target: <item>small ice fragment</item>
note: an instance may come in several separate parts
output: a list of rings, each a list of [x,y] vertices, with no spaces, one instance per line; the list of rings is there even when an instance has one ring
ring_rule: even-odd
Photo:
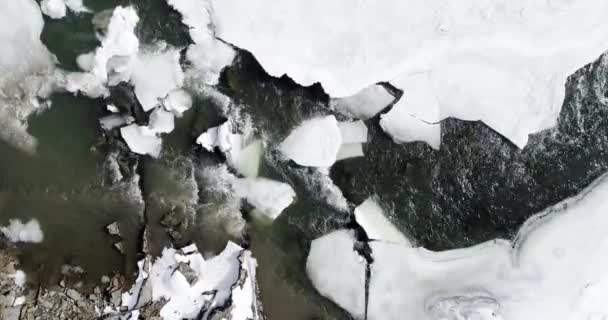
[[[53,19],[60,19],[66,16],[66,10],[67,12],[66,6],[63,0],[42,0],[40,4],[41,10],[43,13]]]
[[[342,144],[339,149],[337,157],[337,161],[345,159],[364,156],[362,144],[360,143],[350,143],[348,144]]]
[[[372,198],[369,198],[355,208],[354,212],[356,221],[365,231],[369,239],[378,240],[395,243],[410,245],[410,243],[406,237],[388,220],[384,211],[376,201]]]
[[[156,133],[145,126],[139,126],[135,123],[120,129],[123,138],[129,147],[131,151],[140,154],[146,154],[155,158],[159,157],[162,146],[162,139],[156,135]]]
[[[171,91],[163,101],[163,107],[168,111],[172,111],[177,117],[181,117],[184,112],[192,107],[192,98],[189,93],[182,89],[176,89]]]
[[[179,62],[180,54],[178,49],[169,49],[159,52],[148,52],[138,54],[133,66],[133,69],[130,77],[138,100],[141,104],[144,111],[149,111],[159,104],[159,99],[163,99],[172,91],[182,86],[184,79],[184,75]]]
[[[107,110],[113,113],[118,113],[119,111],[119,109],[113,104],[108,104],[106,107]]]
[[[310,119],[303,122],[293,130],[285,140],[281,143],[280,148],[281,152],[286,156],[302,166],[323,167],[331,167],[337,158],[337,154],[342,143],[342,138],[338,123],[333,115]]]
[[[174,123],[174,114],[163,109],[159,107],[157,108],[150,114],[148,128],[152,131],[158,133],[169,133],[173,131],[175,126]]]
[[[273,220],[277,218],[282,212],[286,208],[294,201],[296,194],[289,184],[264,178],[244,178],[236,180],[233,186],[237,195],[244,198],[261,213]]]

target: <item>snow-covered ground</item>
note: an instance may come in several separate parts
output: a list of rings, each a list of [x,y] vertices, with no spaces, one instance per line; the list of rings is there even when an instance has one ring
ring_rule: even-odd
[[[512,242],[501,240],[490,241],[473,247],[439,252],[432,252],[419,247],[382,241],[371,241],[372,258],[367,319],[374,320],[412,319],[419,320],[457,319],[502,320],[536,319],[559,320],[602,319],[608,317],[608,307],[604,302],[608,292],[608,243],[605,233],[608,223],[605,212],[608,207],[608,176],[603,176],[578,196],[564,201],[529,219]],[[357,277],[343,278],[330,286],[315,280],[321,271],[339,277],[343,271],[358,267],[359,262],[342,259],[337,261],[328,256],[321,260],[312,248],[308,263],[309,275],[319,291],[357,316],[361,311],[359,306],[343,302],[350,300],[359,281]],[[355,240],[345,241],[337,239],[327,241],[322,239],[339,237],[344,231],[337,231],[316,241],[323,241],[330,252],[348,250]],[[311,274],[310,269],[318,270]]]
[[[319,81],[330,96],[337,98],[350,96],[375,83],[387,81],[405,92],[395,111],[385,118],[385,129],[399,141],[415,139],[426,140],[426,135],[413,135],[394,123],[409,115],[428,123],[435,123],[447,117],[469,120],[481,120],[520,147],[526,146],[528,134],[553,126],[564,98],[564,86],[567,76],[584,65],[593,61],[608,48],[608,24],[603,14],[608,8],[606,1],[534,0],[496,1],[478,0],[452,1],[398,0],[380,1],[348,1],[298,0],[277,2],[269,0],[211,0],[217,36],[253,53],[268,73],[274,76],[287,75],[305,87]],[[436,146],[436,138],[428,140]]]

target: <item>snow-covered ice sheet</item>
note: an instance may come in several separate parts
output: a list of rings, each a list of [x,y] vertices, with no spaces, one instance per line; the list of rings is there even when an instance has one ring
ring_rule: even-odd
[[[264,178],[244,178],[242,179],[237,179],[233,185],[235,189],[236,194],[245,199],[256,208],[257,212],[262,214],[274,220],[294,201],[296,194],[290,185],[285,183]]]
[[[217,36],[252,53],[268,73],[276,77],[286,74],[305,87],[319,81],[329,95],[336,98],[350,96],[375,83],[386,81],[405,91],[402,103],[395,108],[431,123],[450,117],[472,120],[481,120],[520,147],[525,146],[528,134],[553,126],[561,108],[567,76],[584,65],[593,61],[608,48],[608,23],[603,14],[608,8],[608,2],[593,0],[557,0],[553,1],[537,0],[494,1],[481,0],[449,1],[402,0],[376,1],[348,1],[298,0],[277,2],[269,0],[211,0]],[[412,105],[407,102],[408,94],[417,91],[426,92]],[[423,113],[437,103],[436,117],[426,118]],[[426,75],[427,81],[412,83],[409,78],[420,74]]]
[[[315,288],[324,296],[329,298],[343,308],[347,310],[358,320],[364,319],[365,311],[365,282],[366,262],[354,249],[354,240],[353,231],[345,230],[337,230],[312,241],[306,264],[306,271]]]
[[[334,115],[310,119],[304,121],[292,131],[286,139],[280,144],[280,151],[286,156],[302,166],[323,167],[330,167],[336,160],[338,152],[342,143],[342,136],[336,119]]]
[[[8,226],[4,226],[0,227],[0,231],[7,237],[9,241],[14,242],[28,242],[39,243],[43,241],[44,236],[39,223],[36,219],[32,219],[25,223],[18,219],[11,219]]]
[[[357,93],[351,96],[342,98],[333,98],[330,100],[330,104],[334,110],[340,113],[357,119],[366,120],[372,118],[383,109],[390,105],[396,98],[391,94],[381,85],[374,84],[363,89]]]
[[[409,240],[391,223],[382,207],[376,202],[374,198],[369,198],[355,208],[354,213],[356,221],[365,231],[369,239],[376,240],[380,240],[393,243],[398,243],[406,245],[410,245]]]
[[[183,23],[190,28],[190,36],[194,43],[190,45],[186,53],[186,57],[194,66],[195,77],[201,79],[206,85],[213,85],[217,84],[220,72],[224,68],[232,63],[235,53],[232,47],[215,38],[213,12],[208,0],[167,0],[167,3],[181,14]]]
[[[382,241],[370,241],[370,245],[373,261],[371,265],[367,320],[441,320],[446,319],[511,320],[530,319],[563,320],[602,319],[608,317],[608,306],[604,303],[608,292],[608,239],[605,231],[608,227],[608,219],[604,213],[608,208],[608,177],[604,175],[578,196],[566,200],[530,218],[522,227],[516,238],[511,242],[504,240],[494,240],[471,247],[439,252],[432,252],[419,247]],[[345,280],[329,287],[321,281],[312,281],[319,290],[355,315],[361,312],[354,305],[342,303],[346,293],[354,287]],[[355,261],[347,262],[343,260],[320,263],[328,275],[359,266]],[[336,246],[340,244],[340,240],[334,240]]]

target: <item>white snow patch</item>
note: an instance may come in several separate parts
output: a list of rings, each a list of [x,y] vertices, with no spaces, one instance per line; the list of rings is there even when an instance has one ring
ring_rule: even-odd
[[[162,147],[162,139],[158,136],[156,132],[150,129],[146,126],[140,126],[136,124],[132,124],[120,129],[121,135],[131,151],[140,154],[149,155],[155,158],[159,157]]]
[[[145,112],[148,111],[159,105],[159,100],[164,98],[170,93],[183,85],[184,75],[179,62],[180,54],[178,49],[162,49],[161,50],[152,52],[143,52],[139,54],[135,60],[131,76],[131,82],[135,87],[135,93]],[[183,106],[178,102],[184,102],[178,100],[177,106]],[[184,97],[175,97],[175,93],[173,99],[177,98],[181,99]]]
[[[363,89],[357,93],[351,96],[342,98],[332,98],[330,101],[330,105],[333,109],[342,114],[355,118],[363,120],[367,120],[373,117],[383,109],[393,102],[395,99],[383,86],[374,84]]]
[[[11,219],[8,226],[0,227],[0,231],[12,242],[27,242],[38,243],[42,242],[44,237],[38,221],[36,219],[32,219],[26,223],[22,223],[20,219]]]
[[[289,184],[264,178],[244,178],[242,179],[237,179],[233,185],[235,189],[236,194],[245,199],[256,208],[258,212],[274,220],[294,201],[296,194]]]
[[[337,154],[342,143],[342,138],[338,123],[333,115],[310,119],[304,121],[292,131],[286,139],[280,144],[280,151],[286,156],[302,166],[323,167],[330,167],[337,160]]]
[[[354,251],[354,240],[353,231],[345,230],[337,230],[312,241],[306,264],[306,272],[315,288],[324,296],[329,298],[343,308],[347,310],[358,320],[364,319],[365,311],[365,281],[366,261]]]
[[[319,82],[331,97],[349,96],[372,84],[387,81],[406,92],[404,100],[397,108],[423,121],[434,123],[448,117],[482,121],[521,148],[526,145],[529,134],[554,126],[564,98],[564,85],[568,76],[582,66],[595,60],[608,48],[608,23],[602,14],[608,10],[608,2],[593,0],[569,1],[522,0],[508,1],[468,0],[462,1],[430,1],[418,0],[360,1],[354,6],[350,0],[339,0],[328,4],[324,0],[278,2],[267,0],[211,0],[217,37],[252,52],[268,73],[278,77],[285,74],[304,86]],[[407,102],[407,92],[425,92],[418,100],[422,104],[413,106]],[[437,117],[427,118],[422,115],[434,105],[438,104]],[[429,80],[413,83],[407,80],[419,74],[425,74]]]
[[[390,222],[381,206],[372,198],[369,198],[355,208],[354,213],[356,221],[365,231],[369,239],[376,240],[381,240],[386,242],[397,243],[410,246],[409,240]]]
[[[231,47],[215,38],[213,27],[212,9],[209,4],[209,0],[167,0],[166,2],[181,14],[183,23],[191,28],[189,32],[194,44],[189,46],[186,55],[187,59],[193,64],[196,77],[201,79],[206,85],[213,85],[217,84],[220,72],[224,68],[232,63],[235,53]]]

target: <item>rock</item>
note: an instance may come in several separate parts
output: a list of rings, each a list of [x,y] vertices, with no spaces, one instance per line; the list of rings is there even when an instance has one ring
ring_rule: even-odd
[[[119,227],[117,222],[114,222],[105,227],[110,235],[113,235],[121,237],[121,235]]]

